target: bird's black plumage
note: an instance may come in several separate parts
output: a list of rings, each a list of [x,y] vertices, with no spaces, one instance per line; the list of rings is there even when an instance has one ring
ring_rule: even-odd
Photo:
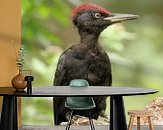
[[[93,86],[110,86],[112,82],[111,67],[109,59],[107,55],[102,48],[98,45],[95,46],[90,48],[86,45],[83,43],[84,44],[80,44],[74,45],[72,46],[63,53],[60,57],[55,75],[54,85],[58,86],[59,85],[64,86],[68,86],[71,80],[74,79],[86,79],[92,87]],[[98,118],[98,116],[104,112],[106,108],[106,97],[97,97],[99,98],[94,97],[96,107],[92,112],[92,117],[96,119]],[[56,105],[55,107],[59,110],[58,113],[59,123],[63,121],[66,121],[65,116],[68,111],[64,106],[65,98],[59,98],[54,101]],[[59,120],[61,119],[62,121]]]
[[[112,81],[111,64],[109,58],[107,54],[98,42],[98,39],[100,34],[104,29],[110,25],[119,21],[120,21],[120,17],[116,22],[115,18],[112,22],[109,18],[115,16],[111,14],[108,11],[101,7],[91,4],[88,5],[82,5],[74,11],[73,18],[73,23],[78,29],[78,30],[80,37],[80,42],[77,44],[73,45],[62,53],[59,59],[56,71],[55,73],[54,86],[68,86],[71,80],[76,79],[84,79],[88,81],[90,86],[110,86],[112,85]],[[54,98],[55,123],[55,124],[59,124],[64,121],[68,121],[66,119],[66,114],[70,111],[64,107],[65,103],[65,98]],[[92,112],[92,118],[97,119],[99,115],[103,115],[105,111],[106,107],[106,97],[94,97],[96,107]],[[76,113],[82,115],[87,116],[85,113]],[[126,19],[122,19],[123,22]]]

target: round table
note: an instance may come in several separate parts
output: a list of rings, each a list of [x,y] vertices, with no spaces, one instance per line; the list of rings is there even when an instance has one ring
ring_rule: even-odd
[[[125,112],[124,104],[123,100],[123,96],[143,95],[148,94],[152,94],[158,92],[158,90],[151,89],[147,88],[131,87],[117,87],[99,86],[79,87],[59,86],[42,86],[37,86],[32,88],[32,93],[30,94],[25,91],[21,92],[16,92],[14,88],[12,87],[0,87],[0,96],[3,96],[3,101],[1,118],[0,125],[0,130],[18,130],[17,119],[17,97],[57,97],[78,96],[111,96],[110,101],[110,130],[127,130],[127,126]]]

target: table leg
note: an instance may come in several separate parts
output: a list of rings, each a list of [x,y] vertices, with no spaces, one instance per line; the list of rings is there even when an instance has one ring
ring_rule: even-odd
[[[54,97],[53,99],[53,111],[54,121],[54,125],[59,125],[58,116],[58,112],[59,114],[58,110],[57,105]]]
[[[3,102],[1,114],[0,126],[0,130],[18,130],[17,115],[17,97],[15,96],[4,96],[3,98]]]
[[[121,96],[111,96],[110,101],[110,130],[127,130],[127,125],[126,121],[125,110],[124,106],[123,97]]]

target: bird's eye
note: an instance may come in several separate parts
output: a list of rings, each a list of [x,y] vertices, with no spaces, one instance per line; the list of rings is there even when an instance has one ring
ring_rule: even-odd
[[[94,13],[93,17],[97,19],[102,15],[99,13]]]

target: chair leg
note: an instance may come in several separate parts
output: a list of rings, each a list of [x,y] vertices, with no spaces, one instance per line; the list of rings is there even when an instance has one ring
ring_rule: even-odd
[[[140,117],[137,117],[137,130],[140,130]]]
[[[90,122],[91,130],[95,130],[95,129],[92,118],[91,113],[89,110],[89,120]]]
[[[151,118],[149,115],[148,119],[149,125],[150,130],[154,130],[154,126]]]
[[[72,109],[70,116],[70,118],[66,126],[66,130],[69,130],[70,128],[71,123],[73,115],[73,111]]]
[[[132,128],[134,121],[134,116],[130,116],[129,127],[128,125],[128,130],[132,130]]]

